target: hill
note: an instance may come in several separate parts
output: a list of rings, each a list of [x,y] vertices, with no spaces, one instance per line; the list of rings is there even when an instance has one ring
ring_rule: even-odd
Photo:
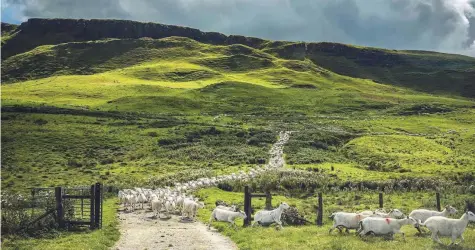
[[[466,86],[473,86],[469,80],[473,58],[429,52],[387,50],[329,43],[306,43],[276,42],[238,36],[228,36],[181,27],[114,20],[31,19],[17,27],[11,27],[2,37],[2,165],[2,183],[7,190],[24,190],[28,187],[63,184],[83,184],[100,180],[110,185],[125,186],[135,183],[154,183],[165,179],[185,179],[234,171],[266,162],[268,148],[275,140],[277,130],[297,130],[285,150],[287,163],[296,168],[326,168],[333,164],[341,167],[345,173],[336,179],[376,180],[405,178],[409,176],[432,177],[444,172],[444,177],[453,181],[470,172],[475,162],[473,148],[474,100],[462,96],[471,96],[470,92],[460,92]],[[438,84],[432,79],[450,79],[450,84]],[[434,75],[432,71],[447,72],[442,77]],[[437,96],[426,92],[441,92]],[[421,73],[428,77],[414,77]]]
[[[52,60],[46,53],[60,53],[69,47],[76,52],[84,46],[85,53],[95,51],[89,41],[101,41],[105,39],[114,38],[123,40],[136,40],[140,38],[146,38],[159,39],[169,37],[185,37],[204,44],[225,46],[232,45],[244,45],[265,54],[281,59],[288,59],[311,63],[317,66],[339,74],[359,78],[370,79],[378,83],[385,83],[409,88],[430,93],[456,95],[471,97],[475,97],[475,85],[471,79],[475,79],[475,58],[464,56],[422,51],[401,51],[362,47],[333,43],[312,43],[269,41],[257,38],[232,35],[228,36],[214,32],[204,32],[191,28],[160,24],[118,20],[31,19],[15,28],[15,34],[2,40],[2,60],[10,59],[6,65],[22,63],[22,67],[15,70],[9,68],[3,69],[2,81],[7,82],[25,79],[18,79],[18,75],[31,76],[30,71],[38,57]],[[77,68],[65,65],[68,69],[60,68],[56,71],[64,70],[66,74],[73,70],[78,74],[87,74],[91,72],[82,68]],[[123,45],[116,53],[123,53],[127,52],[126,46],[134,46],[132,41],[128,41],[129,45]],[[48,71],[40,73],[42,77],[49,75]],[[59,45],[73,42],[77,43],[73,45]],[[60,54],[64,60],[68,60],[67,56]],[[49,45],[39,51],[41,45]],[[108,45],[117,45],[117,41]],[[60,46],[52,48],[48,47],[53,45]],[[95,49],[99,49],[100,45],[96,45]],[[35,53],[25,53],[31,50]],[[33,73],[34,79],[38,73]],[[135,42],[135,46],[142,46]],[[87,57],[84,62],[89,62]]]

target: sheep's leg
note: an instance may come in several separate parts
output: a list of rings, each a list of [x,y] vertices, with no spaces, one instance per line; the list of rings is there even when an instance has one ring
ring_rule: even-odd
[[[440,240],[438,236],[438,232],[436,230],[434,233],[433,231],[432,238],[432,239],[438,243],[443,245],[443,244]]]
[[[236,225],[234,220],[230,218],[228,218],[228,222],[231,224],[229,225],[236,229]]]
[[[406,241],[405,237],[405,233],[401,231],[396,232],[399,233],[402,235],[404,241]]]
[[[458,238],[456,234],[453,234],[451,238],[452,242],[448,245],[451,246],[449,245],[454,245],[457,238]]]
[[[462,234],[460,236],[461,240],[460,243],[463,243],[464,242],[464,238]]]
[[[258,222],[260,221],[256,221],[252,224],[252,228],[253,227],[257,225],[258,226],[263,226]]]
[[[280,228],[281,229],[283,229],[282,222],[280,221],[276,221],[276,222]]]
[[[208,231],[210,229],[213,217],[212,215],[211,215],[208,225]]]
[[[359,236],[359,237],[363,238],[362,237],[366,235],[366,231],[364,229],[360,231]]]
[[[350,233],[350,229],[348,228],[347,227],[345,231],[348,235]]]
[[[334,225],[329,229],[329,233],[331,233],[333,230],[334,229],[336,228],[336,224],[332,224]]]
[[[414,227],[418,230],[419,234],[422,234],[423,233],[421,228],[420,225],[415,225]]]

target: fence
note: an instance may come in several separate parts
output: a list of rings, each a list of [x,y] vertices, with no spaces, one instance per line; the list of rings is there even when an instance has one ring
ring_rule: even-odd
[[[245,186],[244,191],[244,211],[247,217],[244,221],[244,226],[250,226],[252,219],[252,198],[259,197],[266,197],[266,210],[271,210],[272,208],[271,203],[272,199],[272,195],[268,192],[264,194],[252,194],[248,186]],[[315,224],[319,226],[323,226],[323,197],[322,193],[318,193],[318,205],[316,208],[316,219]],[[382,192],[379,192],[378,197],[379,204],[379,208],[384,208],[384,197]],[[436,194],[436,206],[438,211],[441,211],[440,198],[440,194],[438,191]]]
[[[249,226],[252,220],[252,213],[251,209],[252,203],[252,198],[263,197],[267,198],[266,199],[266,210],[271,210],[272,208],[271,202],[272,198],[271,194],[268,191],[264,194],[252,194],[250,191],[248,186],[245,186],[244,193],[244,211],[247,217],[244,220],[244,226]]]
[[[31,188],[31,203],[30,201],[31,214],[30,218],[35,218],[19,228],[19,231],[25,230],[50,215],[54,216],[54,218],[59,228],[65,228],[69,229],[73,226],[87,226],[91,229],[97,229],[102,227],[103,201],[104,189],[101,183],[97,183],[90,186],[72,187],[38,188]],[[43,211],[39,216],[37,211]]]

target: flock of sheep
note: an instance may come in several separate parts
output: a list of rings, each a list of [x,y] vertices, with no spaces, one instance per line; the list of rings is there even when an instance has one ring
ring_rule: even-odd
[[[405,225],[412,225],[422,233],[421,226],[425,226],[431,231],[433,240],[442,244],[438,236],[447,236],[452,238],[451,245],[454,244],[457,238],[461,238],[462,243],[464,239],[462,235],[470,221],[475,222],[475,214],[469,211],[465,212],[460,219],[452,219],[447,217],[454,214],[458,211],[451,206],[446,206],[442,212],[423,209],[419,209],[412,211],[407,217],[399,209],[394,209],[387,213],[383,210],[369,211],[363,211],[359,213],[336,212],[329,216],[334,220],[334,225],[330,228],[329,233],[336,228],[341,232],[344,227],[348,233],[350,229],[355,229],[360,236],[364,236],[369,234],[382,235],[390,235],[392,239],[396,233],[401,233],[405,241],[404,232],[400,231],[401,227]]]
[[[394,209],[387,213],[383,210],[369,211],[363,211],[359,213],[335,212],[330,217],[335,222],[329,230],[330,234],[335,228],[341,232],[344,227],[348,233],[350,229],[355,229],[360,236],[371,234],[378,235],[390,235],[392,239],[396,233],[401,233],[405,241],[405,234],[400,230],[403,225],[413,225],[421,232],[421,226],[428,228],[432,233],[432,239],[440,244],[441,242],[438,236],[449,236],[452,240],[451,244],[455,244],[457,238],[464,240],[462,235],[470,221],[475,221],[475,214],[469,211],[465,212],[460,219],[452,219],[447,217],[456,213],[456,209],[447,205],[442,212],[420,209],[414,210],[407,217],[399,209]],[[247,181],[266,171],[283,167],[284,163],[283,156],[283,147],[290,137],[290,132],[280,132],[279,140],[275,143],[269,152],[271,156],[266,166],[253,168],[247,173],[241,170],[239,174],[232,174],[209,178],[202,178],[184,183],[175,183],[174,187],[167,187],[155,189],[136,188],[120,190],[118,195],[121,203],[128,209],[132,211],[138,206],[148,204],[156,216],[160,216],[160,212],[164,211],[167,214],[181,213],[182,218],[195,219],[198,209],[204,208],[204,203],[189,193],[201,188],[215,186],[223,181],[234,180]],[[236,218],[246,218],[246,214],[235,207],[216,204],[209,221],[208,227],[210,227],[213,220],[229,222],[232,226],[236,226],[234,222]],[[261,225],[269,225],[275,223],[282,229],[281,215],[283,211],[289,208],[289,204],[281,203],[278,208],[269,211],[263,210],[256,213],[252,226]]]
[[[241,171],[237,174],[233,173],[232,174],[209,178],[201,178],[183,183],[175,183],[174,187],[167,187],[155,189],[136,188],[120,190],[118,196],[121,203],[127,210],[134,211],[138,206],[143,208],[144,204],[148,204],[156,216],[160,216],[160,212],[164,212],[168,215],[176,213],[181,213],[182,218],[186,218],[195,219],[197,210],[204,207],[204,203],[189,193],[201,188],[211,187],[225,181],[234,180],[247,181],[269,170],[283,167],[284,163],[283,156],[283,146],[288,141],[291,132],[279,132],[279,139],[272,147],[269,152],[270,156],[269,163],[263,167],[258,166],[249,170],[248,173]],[[239,217],[245,218],[246,215],[241,211],[237,211],[236,207],[217,206],[213,212],[210,221],[210,225],[212,219],[223,221],[228,221],[234,225],[234,220]],[[261,217],[265,219],[265,210]]]

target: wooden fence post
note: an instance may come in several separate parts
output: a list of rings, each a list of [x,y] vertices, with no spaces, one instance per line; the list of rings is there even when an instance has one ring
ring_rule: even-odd
[[[94,200],[95,192],[95,185],[91,185],[90,192],[90,229],[94,229],[95,217],[94,215],[95,209],[94,203],[95,199]]]
[[[94,228],[100,228],[101,210],[101,185],[100,183],[96,183],[95,185],[94,202],[94,224]]]
[[[62,200],[62,187],[56,187],[55,190],[56,205],[57,215],[57,221],[60,228],[64,228],[64,210]]]
[[[316,224],[319,226],[322,226],[323,224],[323,204],[322,193],[318,193],[318,203]]]
[[[440,193],[438,192],[436,192],[436,202],[437,210],[440,211],[441,211],[440,198]]]
[[[244,226],[248,226],[250,225],[251,213],[251,199],[249,191],[249,186],[245,186],[244,191],[244,211],[247,217],[244,220]]]
[[[383,203],[383,194],[381,191],[379,194],[379,208],[381,208],[382,209],[384,204]]]
[[[266,200],[265,204],[266,202],[265,206],[266,210],[272,210],[272,196],[270,192],[266,192],[265,195],[266,193]]]

